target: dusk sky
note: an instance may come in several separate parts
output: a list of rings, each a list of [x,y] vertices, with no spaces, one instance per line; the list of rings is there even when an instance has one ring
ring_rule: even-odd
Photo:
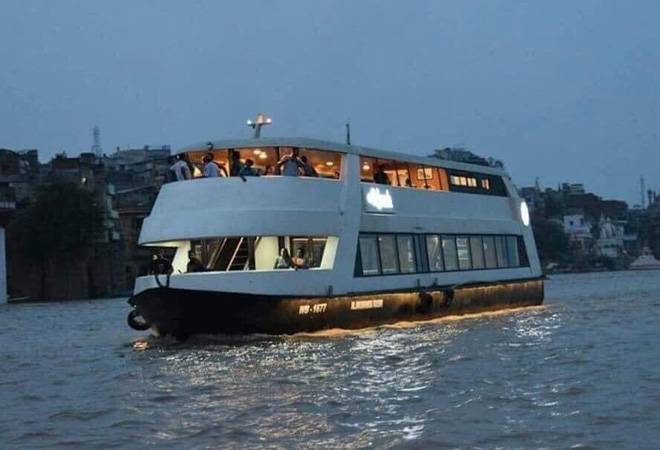
[[[38,148],[42,162],[65,149],[70,156],[90,149],[93,125],[99,124],[106,154],[116,147],[170,144],[174,148],[199,141],[250,136],[245,120],[264,110],[275,122],[263,136],[304,136],[340,141],[344,139],[344,122],[351,121],[353,143],[423,155],[443,146],[463,146],[479,154],[503,159],[517,186],[532,184],[537,175],[545,188],[563,181],[585,183],[587,189],[603,196],[639,203],[639,176],[645,176],[648,187],[660,189],[660,2],[656,1],[373,1],[114,1],[110,2],[1,0],[0,13],[0,148]]]

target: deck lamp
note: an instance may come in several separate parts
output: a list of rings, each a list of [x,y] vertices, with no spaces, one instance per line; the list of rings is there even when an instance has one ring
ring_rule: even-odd
[[[254,133],[253,138],[257,139],[260,138],[261,129],[264,125],[268,125],[272,124],[272,118],[268,117],[263,113],[258,113],[254,121],[247,119],[246,125],[254,129]]]

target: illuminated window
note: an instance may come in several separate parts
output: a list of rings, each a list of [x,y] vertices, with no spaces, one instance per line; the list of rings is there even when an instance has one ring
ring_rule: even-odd
[[[483,189],[490,190],[490,180],[486,178],[482,179],[481,180],[481,186]]]

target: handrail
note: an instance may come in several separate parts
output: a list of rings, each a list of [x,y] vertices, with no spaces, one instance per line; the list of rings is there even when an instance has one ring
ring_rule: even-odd
[[[207,265],[207,269],[212,269],[215,265],[226,243],[229,238],[224,238],[220,244],[218,245],[209,259],[209,261]]]
[[[239,241],[233,254],[227,266],[226,272],[227,271],[229,271],[231,267],[242,244],[244,239],[243,237],[240,237]]]

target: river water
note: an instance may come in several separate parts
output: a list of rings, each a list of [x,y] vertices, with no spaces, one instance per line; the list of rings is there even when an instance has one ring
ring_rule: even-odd
[[[657,448],[660,442],[660,272],[621,272],[554,276],[547,281],[545,306],[420,324],[402,324],[350,333],[338,332],[289,337],[252,336],[240,338],[201,336],[182,343],[134,332],[124,325],[128,307],[124,299],[0,306],[0,448],[140,448],[150,446],[162,449],[200,448],[304,448]]]

